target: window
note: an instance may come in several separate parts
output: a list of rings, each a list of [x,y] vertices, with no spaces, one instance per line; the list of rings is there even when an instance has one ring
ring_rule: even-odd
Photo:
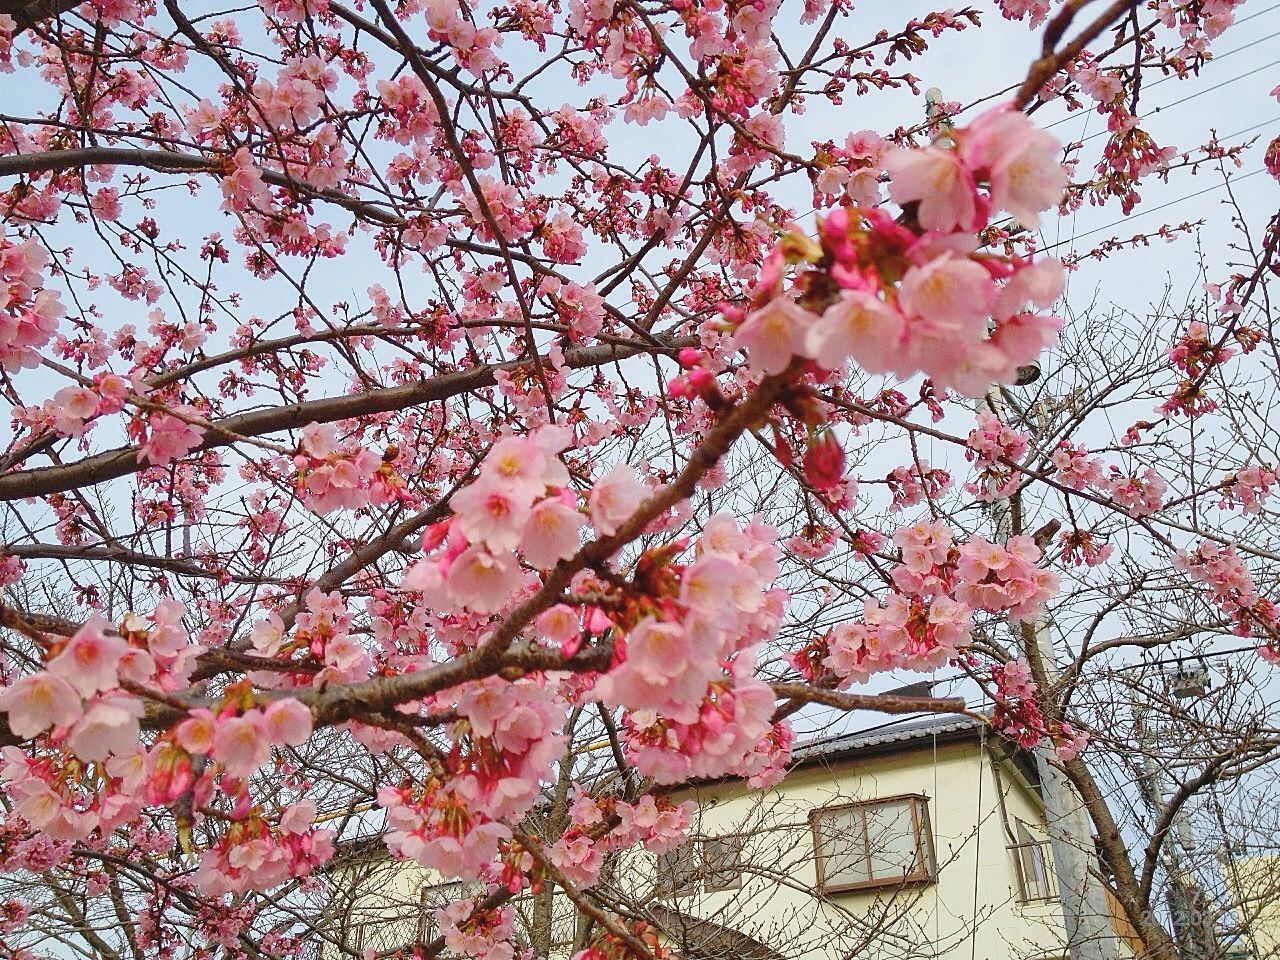
[[[659,855],[657,865],[657,880],[656,895],[660,897],[693,895],[696,891],[699,871],[698,848],[694,841],[686,841],[673,849]]]
[[[700,840],[690,840],[659,856],[657,865],[658,877],[655,895],[659,897],[691,896],[697,893],[700,881],[706,893],[738,889],[741,885],[741,859],[743,844],[741,837],[729,836]]]
[[[724,837],[702,841],[704,883],[707,892],[740,889],[742,880],[741,871],[742,838],[738,837]]]
[[[935,870],[926,799],[920,796],[906,796],[818,809],[811,814],[819,888],[824,894],[905,882],[932,881]]]
[[[1053,899],[1057,895],[1049,857],[1049,842],[1035,839],[1023,821],[1017,819],[1015,832],[1018,842],[1009,848],[1014,857],[1019,886],[1019,898],[1024,902],[1029,902]]]

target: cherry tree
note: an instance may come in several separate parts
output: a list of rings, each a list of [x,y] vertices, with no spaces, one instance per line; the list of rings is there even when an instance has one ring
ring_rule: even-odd
[[[665,790],[699,778],[739,777],[763,787],[785,776],[796,717],[823,711],[970,712],[965,698],[878,694],[897,673],[949,672],[987,693],[1000,732],[1048,752],[1085,802],[1117,902],[1156,958],[1178,955],[1158,899],[1164,834],[1197,791],[1270,762],[1276,743],[1265,704],[1223,723],[1202,770],[1160,807],[1144,850],[1104,784],[1136,744],[1109,721],[1136,655],[1204,652],[1224,635],[1248,638],[1251,683],[1279,657],[1271,506],[1280,442],[1268,418],[1279,372],[1267,285],[1280,237],[1276,215],[1236,206],[1240,243],[1204,260],[1192,299],[1142,315],[1063,303],[1066,278],[1100,259],[1150,260],[1152,246],[1195,231],[1186,223],[1054,258],[1038,227],[1091,206],[1133,212],[1145,185],[1183,168],[1232,171],[1245,144],[1161,145],[1143,126],[1144,77],[1195,78],[1238,15],[1232,0],[1010,0],[868,27],[848,3],[534,2],[272,0],[213,12],[180,1],[0,2],[0,111],[0,386],[15,431],[0,460],[3,792],[0,869],[21,880],[0,916],[0,943],[25,960],[72,947],[100,957],[168,957],[190,942],[207,955],[293,957],[315,931],[296,904],[319,889],[338,840],[372,825],[391,854],[484,889],[445,908],[426,954],[515,955],[511,899],[556,886],[591,920],[579,957],[662,956],[654,930],[602,907],[592,892],[610,855],[638,845],[661,850],[689,826]],[[968,104],[923,99],[912,65],[993,19],[1026,22],[1040,49],[1007,88]],[[1040,121],[1056,111],[1104,116],[1105,144],[1062,143]],[[890,129],[860,129],[853,111],[876,101],[906,106]],[[584,766],[582,743],[604,740],[612,772]]]

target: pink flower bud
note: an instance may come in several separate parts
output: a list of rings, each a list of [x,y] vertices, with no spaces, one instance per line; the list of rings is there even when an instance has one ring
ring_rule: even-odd
[[[811,442],[803,460],[804,473],[807,480],[818,490],[828,490],[837,486],[842,480],[845,467],[845,451],[830,431],[825,431]]]

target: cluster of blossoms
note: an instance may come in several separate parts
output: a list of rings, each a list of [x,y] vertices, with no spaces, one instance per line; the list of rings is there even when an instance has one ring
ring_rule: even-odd
[[[516,931],[514,907],[506,906],[484,909],[475,898],[462,898],[435,911],[434,916],[446,947],[453,955],[491,960],[513,960],[515,953],[514,939]]]
[[[754,290],[751,311],[722,307],[726,320],[735,326],[733,343],[747,352],[753,368],[767,375],[779,374],[800,356],[827,370],[839,370],[850,358],[869,373],[907,377],[922,371],[938,384],[977,397],[995,382],[1014,383],[1018,368],[1030,362],[1055,338],[1060,320],[1040,311],[1052,305],[1062,292],[1065,275],[1060,262],[1007,257],[979,249],[977,234],[988,226],[995,210],[1006,210],[1028,226],[1037,226],[1040,212],[1060,201],[1067,175],[1058,162],[1060,145],[1021,114],[1000,106],[951,134],[955,145],[889,151],[882,162],[891,177],[890,196],[904,208],[897,222],[880,208],[841,208],[824,219],[817,244],[798,234],[788,235],[769,257]],[[786,265],[808,264],[790,291],[782,290]]]
[[[49,647],[45,668],[22,677],[0,691],[0,707],[14,736],[24,739],[38,738],[49,750],[38,758],[9,747],[1,776],[15,800],[14,812],[33,828],[58,838],[80,840],[97,830],[106,833],[136,816],[141,807],[141,789],[152,772],[152,761],[140,743],[140,721],[144,711],[142,701],[122,688],[128,684],[151,684],[167,691],[185,687],[198,650],[181,625],[182,605],[166,600],[154,612],[151,623],[131,613],[115,632],[98,615],[91,618],[72,636]]]
[[[842,146],[828,144],[817,149],[815,159],[823,168],[814,180],[815,193],[822,203],[831,204],[845,198],[856,206],[875,206],[880,200],[880,180],[884,156],[889,144],[874,131],[864,130],[847,135]]]
[[[461,718],[453,724],[454,746],[444,761],[444,776],[430,778],[425,784],[382,788],[377,801],[387,810],[389,830],[386,843],[397,856],[408,857],[447,876],[472,880],[497,857],[500,843],[511,840],[511,829],[502,821],[515,822],[530,811],[564,744],[565,703],[545,680],[528,679],[512,683],[493,678],[468,684],[458,695],[456,709]]]
[[[312,717],[309,709],[296,699],[278,699],[263,710],[249,705],[252,701],[247,687],[230,691],[224,697],[224,706],[216,713],[206,708],[196,708],[174,731],[174,740],[189,756],[208,757],[217,762],[230,777],[243,781],[269,760],[273,746],[293,746],[305,742],[312,732]],[[182,779],[178,777],[170,784],[170,791],[183,792],[177,788]]]
[[[550,850],[550,859],[566,878],[582,889],[593,886],[603,866],[605,853],[641,844],[645,849],[655,853],[665,853],[684,841],[697,804],[689,800],[676,805],[669,797],[647,794],[632,804],[607,795],[598,797],[579,790],[569,808],[570,826]]]
[[[1088,743],[1088,734],[1076,730],[1068,724],[1050,725],[1045,719],[1036,700],[1038,685],[1032,680],[1030,667],[1024,659],[1010,660],[992,670],[992,680],[995,687],[993,698],[995,706],[992,716],[992,724],[1004,734],[1030,750],[1047,737],[1053,741],[1056,755],[1063,762],[1075,759]]]
[[[482,463],[478,479],[451,497],[452,519],[432,529],[424,542],[429,548],[443,544],[444,549],[409,568],[402,583],[442,609],[492,613],[507,605],[519,591],[523,578],[515,550],[530,567],[547,570],[578,552],[584,518],[568,485],[568,472],[556,455],[570,443],[571,435],[561,427],[545,427],[528,436],[499,439]],[[600,534],[611,535],[643,499],[645,489],[629,466],[616,468],[594,486],[590,501],[591,518]]]
[[[1178,415],[1193,416],[1209,413],[1216,409],[1216,403],[1205,391],[1204,384],[1211,372],[1235,355],[1235,350],[1220,340],[1212,340],[1208,324],[1198,320],[1190,322],[1183,334],[1166,352],[1173,366],[1185,376],[1159,410],[1166,416]]]
[[[1261,513],[1265,502],[1277,480],[1276,470],[1266,466],[1250,465],[1236,471],[1225,479],[1221,485],[1222,499],[1218,505],[1224,508],[1232,504],[1238,504],[1245,515],[1257,515]]]
[[[216,844],[202,854],[199,866],[192,876],[192,882],[206,895],[218,897],[228,893],[239,894],[249,890],[269,889],[293,878],[304,878],[333,855],[335,833],[332,829],[314,827],[317,811],[314,801],[304,800],[286,807],[273,824],[256,811],[232,822]]]
[[[140,459],[154,466],[164,466],[185,457],[199,446],[204,436],[204,429],[190,421],[200,419],[200,412],[190,405],[176,404],[165,410],[157,410],[133,418],[129,425],[130,436],[139,443]]]
[[[108,631],[101,617],[93,617],[48,660],[45,669],[25,676],[0,691],[0,711],[7,713],[9,727],[16,736],[26,739],[48,733],[51,742],[65,745],[82,762],[102,761],[113,755],[126,755],[137,751],[142,702],[120,689],[121,681],[145,682],[155,671],[154,661],[146,651],[131,647],[121,635]]]
[[[950,473],[942,468],[932,466],[927,459],[920,458],[917,462],[907,465],[898,465],[885,478],[891,494],[890,510],[896,512],[926,502],[932,502],[951,486],[952,480]]]
[[[573,955],[572,960],[632,960],[636,955],[636,950],[627,942],[611,933],[605,933],[593,941],[589,947]],[[676,955],[662,945],[655,930],[643,921],[628,925],[628,932],[644,946],[647,955],[656,960],[675,960]]]
[[[692,776],[709,777],[736,772],[755,750],[775,751],[782,741],[772,737],[773,690],[753,676],[758,646],[774,634],[782,613],[782,593],[768,588],[777,573],[776,529],[756,520],[741,529],[729,514],[716,514],[705,523],[692,563],[676,563],[671,550],[651,554],[643,570],[644,592],[604,605],[617,630],[613,665],[596,683],[593,695],[607,705],[626,708],[624,748],[639,771],[665,784]]]
[[[322,514],[338,509],[355,509],[372,504],[379,505],[392,502],[403,495],[404,481],[394,474],[393,464],[397,451],[392,447],[382,458],[362,444],[339,442],[335,426],[312,424],[304,428],[298,454],[294,458],[293,464],[297,471],[297,486],[300,495],[312,510]]]
[[[960,655],[971,639],[974,610],[1006,615],[1011,622],[1030,622],[1057,589],[1057,575],[1037,566],[1041,551],[1029,537],[1013,536],[1002,546],[977,536],[958,546],[949,528],[938,522],[921,522],[898,529],[893,538],[902,560],[889,571],[894,590],[882,599],[866,599],[861,620],[843,623],[790,656],[792,664],[811,682],[830,675],[842,686],[865,682],[874,674],[894,669],[925,670],[935,669]]]
[[[1273,663],[1280,663],[1280,611],[1272,601],[1260,595],[1252,575],[1235,550],[1212,542],[1204,542],[1192,551],[1177,551],[1173,561],[1174,567],[1209,587],[1212,600],[1234,624],[1234,632],[1240,636],[1255,636],[1264,640],[1258,654]]]
[[[23,368],[34,368],[40,364],[39,349],[49,342],[57,330],[59,320],[65,311],[57,292],[43,288],[44,271],[49,259],[36,240],[13,241],[0,232],[0,369],[13,373]]]
[[[1099,458],[1092,455],[1083,447],[1062,441],[1050,456],[1056,481],[1073,490],[1083,490],[1090,488],[1110,498],[1133,517],[1151,516],[1162,508],[1168,484],[1153,467],[1146,467],[1141,474],[1130,475],[1114,465],[1107,468]]]
[[[1007,463],[1017,463],[1027,451],[1029,438],[1027,434],[1012,429],[993,413],[983,412],[977,416],[977,425],[968,436],[966,458],[974,463],[980,472],[976,480],[966,484],[965,489],[979,499],[988,502],[1008,497],[1018,486],[1019,476]]]
[[[59,389],[52,398],[39,407],[19,408],[15,411],[15,419],[35,431],[47,429],[61,436],[79,438],[85,435],[96,418],[123,410],[128,394],[136,386],[115,373],[104,372],[96,375],[92,381],[92,386],[72,386]]]
[[[1077,565],[1083,564],[1089,567],[1099,566],[1107,561],[1114,551],[1114,546],[1095,531],[1077,528],[1063,531],[1058,538],[1061,551],[1061,557],[1064,562]]]

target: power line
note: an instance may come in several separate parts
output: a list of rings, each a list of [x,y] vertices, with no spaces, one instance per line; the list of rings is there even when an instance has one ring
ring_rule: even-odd
[[[1264,70],[1270,69],[1280,64],[1280,58],[1204,89],[1169,103],[1157,107],[1143,115],[1144,122],[1164,111],[1169,110],[1184,103],[1256,74]],[[1077,141],[1081,144],[1087,143],[1099,137],[1112,134],[1111,130],[1103,130]],[[1280,36],[1279,31],[1272,36]]]
[[[1230,184],[1224,182],[1207,187],[1195,192],[1160,205],[1153,207],[1139,210],[1129,216],[1078,235],[1070,239],[1058,242],[1041,249],[1041,253],[1047,252],[1088,236],[1111,229],[1139,216],[1156,212],[1216,190],[1221,189]],[[1260,173],[1266,172],[1265,168],[1259,168],[1251,172],[1231,179],[1228,183],[1233,184],[1241,182]]]
[[[1280,30],[1227,51],[1205,62],[1205,67],[1220,63],[1235,54],[1242,52],[1267,41],[1280,36]],[[1148,90],[1167,82],[1175,80],[1186,80],[1187,76],[1174,73],[1144,85]],[[1065,117],[1045,125],[1045,130],[1068,122],[1077,118],[1080,113],[1073,113]],[[1235,25],[1277,9],[1280,4],[1276,4],[1269,8],[1242,20]]]

